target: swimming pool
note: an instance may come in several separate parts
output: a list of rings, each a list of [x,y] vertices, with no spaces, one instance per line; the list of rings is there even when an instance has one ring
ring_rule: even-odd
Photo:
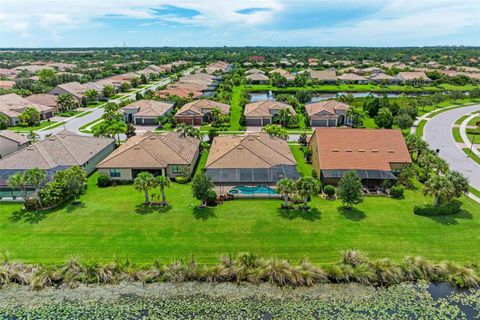
[[[273,189],[269,187],[265,186],[237,186],[233,188],[227,193],[234,195],[240,194],[245,195],[277,195],[276,191]]]

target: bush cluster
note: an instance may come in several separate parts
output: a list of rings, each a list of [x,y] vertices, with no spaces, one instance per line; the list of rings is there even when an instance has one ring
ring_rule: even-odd
[[[459,212],[461,208],[461,202],[457,200],[447,204],[437,205],[438,206],[431,205],[415,206],[414,209],[414,214],[424,216],[433,216],[446,215],[455,214]]]
[[[400,199],[404,197],[404,187],[400,185],[396,185],[398,186],[393,186],[390,190],[390,195],[391,197],[396,199]]]
[[[112,183],[109,177],[106,175],[101,174],[100,176],[99,174],[97,181],[97,185],[101,188],[102,188],[106,187],[111,186]]]
[[[335,187],[334,187],[331,185],[326,185],[324,188],[324,193],[330,198],[331,198],[335,195],[336,191]]]
[[[321,283],[347,283],[354,282],[366,285],[386,286],[408,281],[424,280],[429,281],[446,282],[463,287],[478,287],[480,282],[478,272],[475,267],[448,262],[434,263],[419,257],[407,257],[400,263],[395,263],[388,259],[370,260],[358,251],[348,250],[342,253],[342,258],[339,262],[322,267],[317,266],[304,259],[298,265],[293,265],[287,260],[273,258],[264,259],[250,253],[243,253],[234,258],[230,256],[222,256],[218,264],[210,266],[198,264],[194,258],[187,262],[177,261],[167,264],[162,264],[157,261],[152,265],[140,267],[131,265],[129,261],[100,264],[86,265],[72,259],[61,265],[30,265],[6,261],[0,264],[0,288],[13,283],[30,286],[34,291],[49,287],[75,287],[79,284],[111,284],[123,281],[138,281],[144,283],[167,282],[175,283],[193,281],[216,283],[225,282],[241,283],[246,282],[255,284],[268,283],[284,286],[309,286]]]

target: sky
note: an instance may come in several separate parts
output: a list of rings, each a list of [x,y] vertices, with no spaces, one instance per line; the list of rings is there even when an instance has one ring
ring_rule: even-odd
[[[0,47],[119,47],[125,45],[131,47],[200,46],[422,46],[445,45],[480,45],[480,0],[269,0],[126,0],[122,1],[104,0],[0,0]]]

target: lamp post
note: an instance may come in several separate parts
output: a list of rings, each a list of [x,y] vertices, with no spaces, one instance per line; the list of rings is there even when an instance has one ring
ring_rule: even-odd
[[[474,133],[473,136],[471,145],[470,150],[471,151],[473,147],[475,140],[475,138],[477,134],[480,127],[480,121],[477,121],[476,124],[476,128]]]

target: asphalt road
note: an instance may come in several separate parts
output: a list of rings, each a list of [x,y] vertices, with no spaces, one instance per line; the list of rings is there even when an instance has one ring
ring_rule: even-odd
[[[480,109],[480,105],[476,105],[466,107],[453,109],[439,114],[427,122],[424,128],[424,138],[429,144],[432,149],[439,150],[439,156],[448,162],[451,169],[463,173],[469,180],[470,185],[474,187],[475,189],[480,190],[480,165],[479,165],[471,159],[467,157],[465,153],[457,146],[452,134],[452,128],[458,118],[464,115]]]
[[[79,130],[79,128],[93,121],[101,118],[105,109],[98,107],[90,109],[91,113],[79,118],[73,118],[69,120],[63,125],[52,129],[40,130],[35,132],[40,135],[40,139],[44,139],[46,135],[51,134],[51,135],[59,133],[65,129],[79,134],[83,134]],[[171,82],[171,78],[169,77],[139,90],[131,93],[127,97],[123,96],[117,99],[111,100],[108,102],[118,102],[122,99],[131,99],[135,100],[136,93],[139,92],[143,95],[148,89],[155,91],[158,87],[166,85]],[[189,74],[193,69],[189,69],[183,72],[184,75]]]

